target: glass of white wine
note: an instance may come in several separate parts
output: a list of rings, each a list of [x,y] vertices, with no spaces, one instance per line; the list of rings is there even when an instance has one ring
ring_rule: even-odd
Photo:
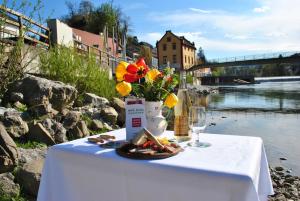
[[[206,142],[200,142],[199,137],[200,139],[200,133],[201,133],[205,130],[206,126],[206,114],[205,107],[196,106],[192,106],[190,107],[189,116],[189,124],[191,131],[192,129],[193,134],[196,134],[196,140],[193,141],[188,143],[188,146],[194,147],[205,148],[211,146],[211,144]]]

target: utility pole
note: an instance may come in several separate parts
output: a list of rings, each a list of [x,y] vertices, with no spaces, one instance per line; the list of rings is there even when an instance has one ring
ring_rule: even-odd
[[[126,47],[127,39],[126,41],[127,28],[128,28],[126,23],[124,24],[123,39],[123,50],[122,57],[124,61],[127,61],[126,56]]]

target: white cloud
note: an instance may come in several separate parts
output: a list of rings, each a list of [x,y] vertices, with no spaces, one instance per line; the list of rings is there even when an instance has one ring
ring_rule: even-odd
[[[189,8],[189,10],[196,12],[207,14],[212,13],[212,11],[210,10],[206,10],[195,8]]]
[[[300,11],[299,13],[300,4],[300,0],[257,0],[261,4],[257,7],[269,12],[262,12],[258,13],[248,12],[243,13],[222,11],[219,10],[212,13],[202,12],[188,12],[184,10],[165,13],[158,13],[152,14],[151,19],[158,23],[163,27],[170,29],[170,25],[174,31],[181,32],[182,36],[186,34],[186,38],[196,43],[197,47],[202,46],[206,52],[213,51],[232,51],[233,56],[243,51],[250,52],[254,54],[258,52],[295,51],[300,51]],[[199,35],[200,30],[203,34]]]
[[[143,35],[138,35],[139,40],[141,41],[145,41],[151,44],[155,45],[156,44],[156,40],[157,42],[164,34],[165,33],[155,32],[149,32],[151,33],[141,34]]]
[[[258,7],[253,9],[253,12],[258,13],[263,13],[268,11],[269,9],[270,11],[270,8],[266,6],[262,6],[264,7]]]

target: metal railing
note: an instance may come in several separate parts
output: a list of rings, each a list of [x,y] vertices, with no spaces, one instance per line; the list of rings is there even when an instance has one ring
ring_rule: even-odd
[[[39,45],[44,47],[49,48],[50,31],[49,28],[41,24],[36,22],[30,18],[20,13],[13,10],[0,5],[0,37],[1,41],[6,41],[20,38],[24,38],[24,39],[29,41],[34,45]]]
[[[253,60],[268,59],[286,57],[290,57],[299,54],[300,57],[300,52],[279,52],[277,53],[262,54],[252,55],[243,56],[233,57],[227,57],[223,58],[211,59],[207,60],[206,63],[223,63],[230,62],[247,61]]]

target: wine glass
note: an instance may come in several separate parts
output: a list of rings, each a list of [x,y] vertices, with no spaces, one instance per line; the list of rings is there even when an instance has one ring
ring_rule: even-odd
[[[188,146],[194,147],[198,147],[203,148],[211,146],[211,144],[206,142],[200,142],[199,138],[199,134],[204,131],[204,130],[206,127],[206,116],[205,107],[196,106],[192,106],[190,107],[189,116],[189,124],[191,131],[197,135],[197,136],[196,140],[188,143]]]

